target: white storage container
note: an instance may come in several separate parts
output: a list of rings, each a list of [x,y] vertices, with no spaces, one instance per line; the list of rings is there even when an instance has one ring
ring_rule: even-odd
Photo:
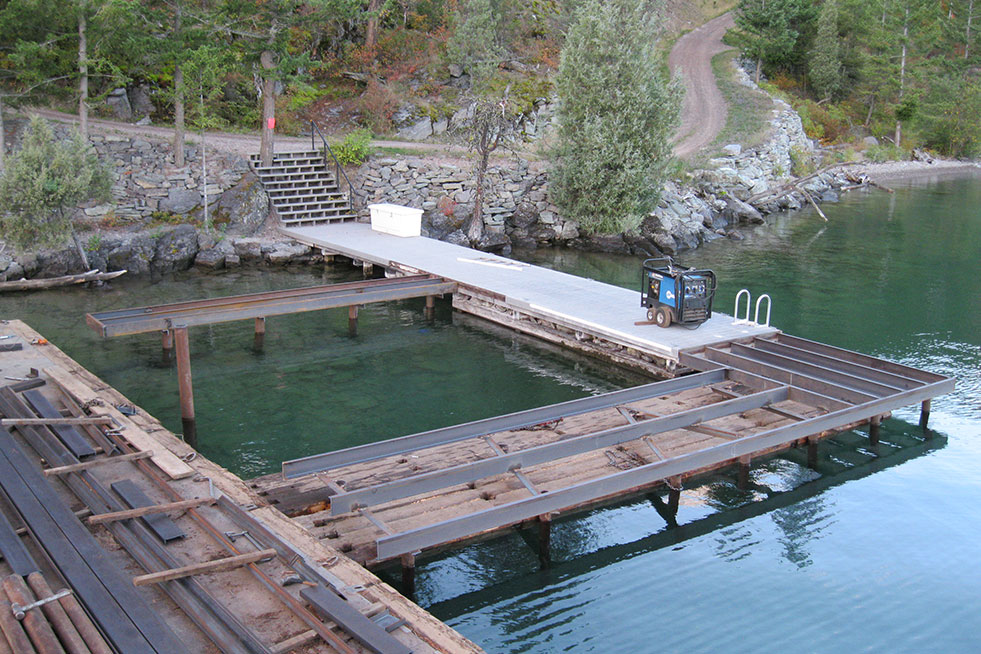
[[[402,237],[421,236],[421,219],[423,210],[388,203],[367,205],[370,211],[371,228],[376,231]]]

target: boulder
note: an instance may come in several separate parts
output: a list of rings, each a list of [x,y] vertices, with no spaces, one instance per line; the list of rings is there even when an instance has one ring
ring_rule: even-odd
[[[416,141],[423,140],[433,135],[433,125],[430,117],[425,117],[412,124],[399,130],[396,134],[399,138]]]
[[[216,248],[200,250],[194,260],[194,265],[198,267],[214,270],[224,268],[225,264],[226,253]]]
[[[229,234],[238,235],[252,235],[262,227],[269,215],[269,199],[261,184],[252,172],[245,175],[237,184],[223,193],[219,199],[214,212],[213,221],[218,224],[227,223],[227,230]]]
[[[160,200],[159,209],[166,212],[178,214],[187,214],[200,205],[202,201],[202,197],[200,193],[194,190],[177,188],[172,187],[168,191],[167,197]]]
[[[726,198],[727,211],[730,218],[730,223],[739,223],[762,224],[765,222],[764,217],[755,208],[743,201],[731,196]]]
[[[107,258],[107,268],[111,270],[118,270],[125,269],[132,275],[144,275],[150,272],[150,265],[155,255],[156,245],[151,237],[145,234],[139,234],[122,241],[109,251]]]
[[[244,260],[258,260],[262,258],[262,243],[260,239],[256,238],[242,238],[237,239],[233,242],[235,255]]]
[[[187,224],[179,226],[156,239],[155,255],[150,265],[152,275],[158,275],[188,269],[192,264],[198,252],[198,243],[197,232],[194,226]]]
[[[133,113],[125,88],[117,88],[109,93],[105,101],[112,111],[114,117],[120,120],[128,121],[132,119]]]
[[[147,117],[154,112],[155,108],[152,102],[149,85],[141,84],[129,90],[128,98],[131,106],[134,117]]]

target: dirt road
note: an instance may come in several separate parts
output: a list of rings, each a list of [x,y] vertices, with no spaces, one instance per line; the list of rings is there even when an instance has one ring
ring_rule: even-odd
[[[684,77],[685,95],[681,115],[682,122],[673,140],[675,157],[688,158],[712,142],[725,126],[727,114],[727,104],[717,86],[711,63],[712,57],[731,48],[722,43],[722,38],[727,30],[734,26],[732,12],[727,12],[681,37],[676,43],[669,56],[669,67],[672,73],[680,72]]]
[[[89,117],[90,130],[100,133],[112,133],[130,136],[138,136],[169,140],[173,138],[173,127],[151,125],[143,126],[130,123]],[[206,132],[207,147],[220,151],[237,154],[244,157],[259,151],[260,139],[259,134],[243,134],[220,132]],[[465,147],[455,145],[385,140],[375,140],[371,143],[376,147],[400,148],[415,151],[422,151],[438,153],[449,153],[459,156],[467,152]],[[280,152],[310,149],[311,141],[309,137],[302,138],[277,135],[275,142],[275,151]],[[78,125],[78,115],[60,112],[48,109],[34,108],[28,112],[38,114],[47,119],[63,123]],[[186,142],[195,143],[201,139],[197,132],[188,131],[185,138]]]

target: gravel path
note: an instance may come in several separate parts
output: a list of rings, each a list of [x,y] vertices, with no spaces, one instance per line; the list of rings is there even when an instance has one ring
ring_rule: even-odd
[[[146,137],[169,140],[173,138],[174,131],[172,127],[148,125],[144,126],[123,122],[89,117],[89,129],[94,132]],[[244,134],[221,132],[205,132],[207,144],[209,148],[246,157],[259,151],[260,139],[259,134]],[[467,153],[467,148],[455,145],[387,140],[375,140],[371,143],[376,147],[400,148],[410,150],[449,154],[459,156]],[[310,139],[277,135],[275,142],[275,151],[282,152],[310,149]],[[68,124],[78,124],[77,115],[39,108],[31,108],[29,112],[38,114],[50,120]],[[196,132],[187,131],[185,141],[195,143],[199,141],[200,135]]]
[[[722,43],[722,38],[727,30],[734,26],[732,12],[727,12],[681,37],[676,43],[669,56],[669,67],[672,73],[681,72],[684,81],[685,95],[681,114],[682,122],[674,138],[674,155],[680,158],[687,158],[714,141],[725,125],[727,114],[727,104],[717,86],[711,63],[713,56],[732,48]]]

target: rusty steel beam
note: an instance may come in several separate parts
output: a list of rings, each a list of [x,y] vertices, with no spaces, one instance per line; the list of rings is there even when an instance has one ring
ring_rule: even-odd
[[[456,292],[457,284],[428,274],[388,279],[377,279],[340,284],[327,285],[143,307],[87,314],[85,322],[104,338],[123,335],[168,331],[176,324],[193,326],[344,307],[429,296]]]

